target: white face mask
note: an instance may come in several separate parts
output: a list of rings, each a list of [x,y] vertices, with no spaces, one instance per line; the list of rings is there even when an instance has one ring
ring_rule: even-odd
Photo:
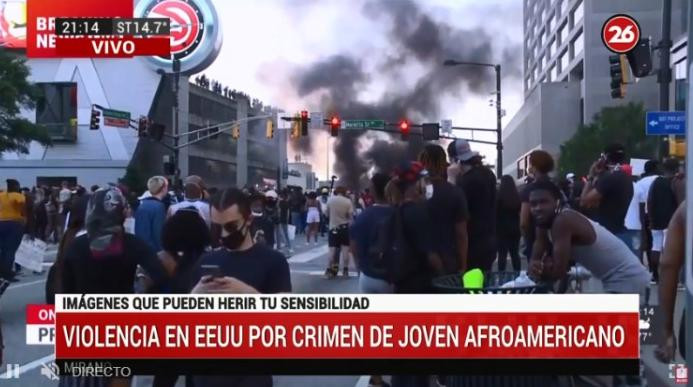
[[[434,193],[434,188],[432,184],[427,184],[425,187],[425,195],[426,199],[431,199]]]

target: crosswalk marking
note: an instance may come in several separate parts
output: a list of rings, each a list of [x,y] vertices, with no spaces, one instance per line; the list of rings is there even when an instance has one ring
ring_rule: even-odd
[[[289,262],[294,263],[305,263],[311,261],[320,257],[328,253],[330,249],[325,245],[312,249],[306,252],[295,255],[289,258]]]

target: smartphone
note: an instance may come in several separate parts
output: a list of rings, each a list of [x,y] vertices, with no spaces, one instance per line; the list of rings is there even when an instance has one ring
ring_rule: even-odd
[[[220,269],[219,265],[201,265],[202,273],[202,277],[206,277],[209,276],[211,281],[211,279],[219,278],[223,276]]]

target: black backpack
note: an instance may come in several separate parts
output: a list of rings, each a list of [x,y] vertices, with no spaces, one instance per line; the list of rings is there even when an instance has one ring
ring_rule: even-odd
[[[394,208],[393,213],[389,216],[379,222],[375,227],[376,231],[373,236],[368,253],[369,257],[369,269],[371,274],[379,278],[384,278],[390,283],[396,284],[412,276],[417,270],[417,261],[412,248],[408,241],[403,221],[403,211],[401,205]]]

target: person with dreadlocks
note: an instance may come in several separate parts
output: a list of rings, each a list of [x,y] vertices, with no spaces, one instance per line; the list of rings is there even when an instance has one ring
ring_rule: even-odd
[[[465,196],[461,189],[447,181],[446,175],[448,166],[445,150],[439,145],[431,144],[425,146],[419,157],[419,161],[429,173],[425,187],[426,206],[431,220],[431,234],[436,252],[442,259],[445,274],[452,274],[466,271],[468,246],[467,222],[469,218],[469,213]]]

